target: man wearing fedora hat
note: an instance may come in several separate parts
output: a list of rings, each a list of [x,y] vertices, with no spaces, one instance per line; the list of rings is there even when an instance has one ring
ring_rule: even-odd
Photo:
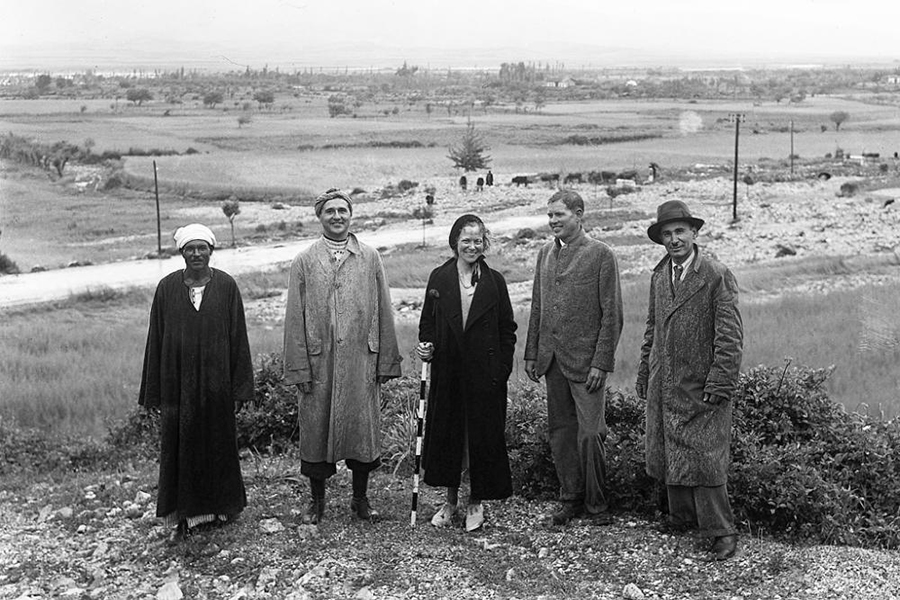
[[[649,309],[636,385],[637,396],[646,400],[646,469],[648,474],[666,485],[669,510],[668,527],[675,530],[698,529],[701,536],[713,539],[708,553],[713,560],[725,560],[736,554],[737,536],[726,487],[730,453],[732,410],[731,398],[739,375],[742,353],[742,322],[738,306],[738,284],[728,268],[702,252],[695,239],[704,221],[692,216],[684,201],[666,201],[658,207],[656,221],[647,229],[650,239],[666,248],[667,256],[655,266],[651,279]]]

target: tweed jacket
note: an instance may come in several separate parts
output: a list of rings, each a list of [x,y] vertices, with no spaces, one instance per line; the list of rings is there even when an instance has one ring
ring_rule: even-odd
[[[647,391],[646,420],[646,467],[649,475],[670,485],[701,486],[717,486],[726,483],[730,457],[732,414],[731,396],[736,386],[741,364],[743,332],[738,303],[738,284],[728,268],[703,253],[695,245],[695,258],[677,292],[673,294],[670,260],[668,256],[659,262],[652,273],[649,308],[637,380]],[[703,403],[704,392],[727,398],[719,404]]]
[[[617,263],[614,253],[607,244],[589,237],[582,231],[565,247],[556,238],[541,248],[537,257],[532,295],[532,302],[524,360],[535,360],[538,376],[544,375],[555,357],[562,372],[570,381],[585,382],[592,367],[608,372],[614,371],[616,349],[623,323],[623,311]]]

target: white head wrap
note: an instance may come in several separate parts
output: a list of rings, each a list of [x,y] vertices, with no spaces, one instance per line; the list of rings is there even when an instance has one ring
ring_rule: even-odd
[[[216,247],[216,238],[212,231],[207,227],[198,223],[194,223],[178,228],[173,235],[178,249],[180,252],[188,242],[195,240],[205,241],[212,247]]]

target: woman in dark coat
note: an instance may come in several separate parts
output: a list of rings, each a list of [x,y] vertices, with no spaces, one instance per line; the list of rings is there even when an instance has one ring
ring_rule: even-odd
[[[457,510],[461,473],[468,468],[470,489],[465,528],[471,532],[481,527],[484,521],[483,500],[504,499],[512,494],[510,470],[504,435],[507,403],[507,381],[512,369],[517,327],[504,277],[485,263],[484,254],[489,245],[488,231],[479,217],[469,214],[459,217],[451,229],[449,242],[455,256],[433,271],[429,278],[419,329],[418,357],[433,362],[423,450],[424,480],[426,484],[448,488],[446,502],[431,520],[432,524],[441,527],[449,525]]]

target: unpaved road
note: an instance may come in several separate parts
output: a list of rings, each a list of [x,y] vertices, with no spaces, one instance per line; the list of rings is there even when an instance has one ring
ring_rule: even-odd
[[[161,260],[134,260],[0,277],[0,308],[17,306],[65,299],[71,295],[93,290],[153,286],[165,275],[183,267],[183,258],[176,256]],[[291,261],[297,253],[310,245],[315,240],[311,238],[288,243],[232,249],[228,248],[216,249],[210,264],[233,275],[247,272],[263,270]],[[421,242],[423,235],[421,228],[400,224],[357,234],[361,241],[375,248]],[[509,216],[500,221],[491,221],[491,229],[496,233],[513,232],[525,227],[536,227],[546,223],[546,216],[539,214],[530,214],[523,216]],[[439,223],[428,228],[425,237],[429,243],[444,244],[449,226]]]

